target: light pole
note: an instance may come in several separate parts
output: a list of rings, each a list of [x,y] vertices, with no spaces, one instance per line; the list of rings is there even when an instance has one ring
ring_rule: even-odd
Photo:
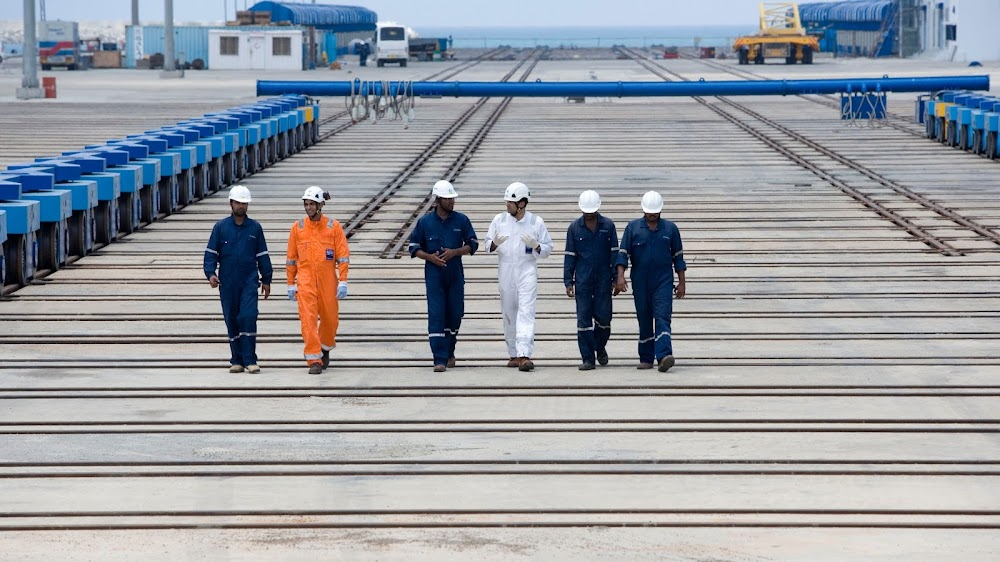
[[[164,31],[164,65],[159,77],[163,78],[183,78],[183,70],[178,71],[175,64],[176,59],[174,39],[173,4],[173,0],[165,0]]]
[[[23,58],[22,81],[22,87],[16,90],[16,98],[21,99],[33,99],[42,97],[42,91],[39,85],[37,74],[38,45],[36,32],[35,9],[35,0],[23,0],[24,45],[22,51]]]

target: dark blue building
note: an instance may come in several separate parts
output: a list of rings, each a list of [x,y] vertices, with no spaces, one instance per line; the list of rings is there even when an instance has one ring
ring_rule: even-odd
[[[899,54],[899,0],[850,0],[846,1],[809,3],[799,4],[801,22],[807,33],[820,37],[820,50],[824,52],[833,52],[837,56],[873,57],[895,56]]]
[[[247,10],[253,12],[268,12],[272,23],[287,22],[294,26],[306,27],[312,29],[310,44],[314,45],[308,55],[315,64],[324,64],[341,55],[350,54],[352,40],[370,41],[375,32],[378,19],[376,12],[359,6],[264,1],[255,4]]]

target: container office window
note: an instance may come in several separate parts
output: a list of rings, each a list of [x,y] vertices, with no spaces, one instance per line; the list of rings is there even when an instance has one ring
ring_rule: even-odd
[[[220,55],[226,55],[237,56],[239,53],[239,38],[235,36],[224,36],[220,38]]]
[[[951,24],[945,25],[946,36],[946,40],[951,41],[957,41],[957,25]]]
[[[291,56],[291,38],[287,37],[274,37],[272,40],[272,56]]]

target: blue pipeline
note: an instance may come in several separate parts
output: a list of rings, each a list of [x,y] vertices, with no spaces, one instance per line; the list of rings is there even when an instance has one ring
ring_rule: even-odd
[[[417,82],[347,81],[333,82],[311,81],[257,81],[257,96],[292,94],[320,96],[383,95],[383,88],[388,84],[389,95],[408,95],[432,97],[625,97],[783,95],[889,92],[934,92],[944,90],[961,90],[982,91],[989,90],[989,75],[942,77],[826,79],[817,80],[721,81],[667,82],[537,82],[517,83],[495,82]]]

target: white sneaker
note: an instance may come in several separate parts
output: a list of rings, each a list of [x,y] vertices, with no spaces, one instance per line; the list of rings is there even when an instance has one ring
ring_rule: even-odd
[[[260,372],[261,370],[259,366],[255,364],[254,364],[247,366],[247,371],[252,374],[256,374]]]
[[[232,365],[229,370],[230,373],[240,373],[244,371],[244,367],[241,365]]]

